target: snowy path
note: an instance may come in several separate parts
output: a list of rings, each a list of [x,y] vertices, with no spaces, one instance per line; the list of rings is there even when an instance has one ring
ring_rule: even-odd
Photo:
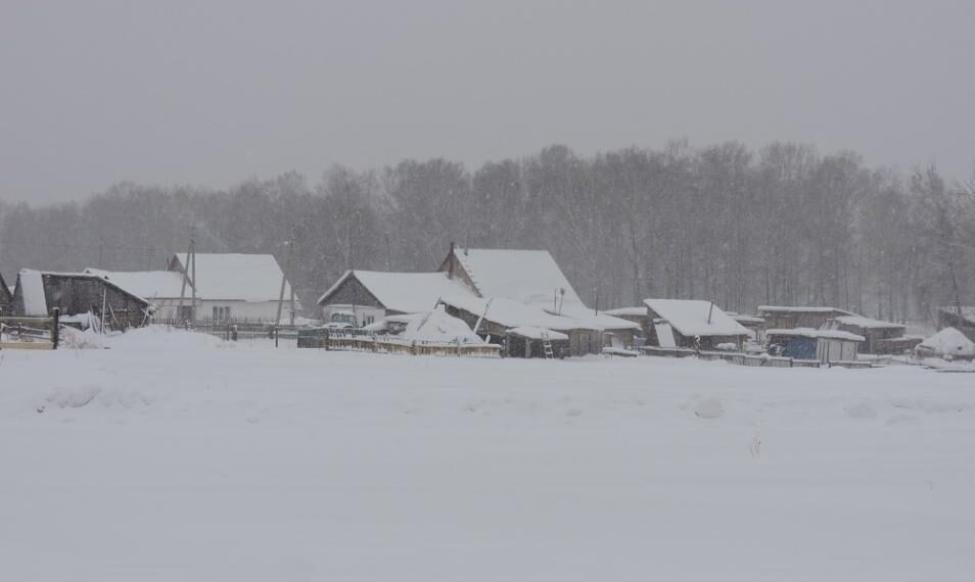
[[[266,344],[223,347],[208,337],[148,331],[113,341],[111,350],[0,353],[0,580],[577,580],[970,580],[975,567],[975,386],[973,376],[904,368],[877,370],[771,370],[652,358],[560,362],[406,357],[267,348]]]

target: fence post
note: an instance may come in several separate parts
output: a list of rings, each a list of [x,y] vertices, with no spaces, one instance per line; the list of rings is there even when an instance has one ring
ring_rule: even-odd
[[[55,307],[53,311],[52,326],[52,349],[56,350],[59,345],[60,333],[59,335],[60,317],[60,308]]]
[[[274,332],[275,344],[275,348],[279,348],[279,328],[275,325]]]

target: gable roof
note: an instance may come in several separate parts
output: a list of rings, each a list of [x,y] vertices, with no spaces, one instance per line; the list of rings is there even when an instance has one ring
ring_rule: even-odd
[[[558,331],[566,331],[579,329],[600,330],[590,322],[585,322],[569,317],[551,314],[540,308],[502,297],[489,298],[479,297],[469,294],[447,296],[440,298],[443,304],[466,311],[506,328],[532,327]]]
[[[197,299],[255,302],[278,301],[283,272],[274,256],[269,254],[215,253],[196,253],[196,278],[195,282]],[[174,254],[178,268],[182,268],[186,257],[186,253]],[[289,299],[291,291],[290,282],[286,282],[284,298]]]
[[[749,336],[751,332],[728,315],[710,301],[702,300],[662,299],[647,299],[643,302],[661,318],[665,320],[681,334],[688,337],[699,336]]]
[[[143,298],[121,287],[113,282],[96,275],[88,273],[80,273],[39,271],[28,269],[22,269],[18,275],[17,287],[23,302],[24,316],[48,316],[48,305],[44,277],[70,279],[84,279],[95,280],[104,285],[112,288],[149,307],[149,302]]]
[[[459,281],[450,280],[444,272],[427,273],[348,270],[318,300],[318,305],[324,305],[339,288],[351,278],[358,280],[386,309],[406,313],[429,312],[437,303],[441,297],[451,295],[474,295]]]
[[[846,325],[863,329],[906,329],[906,326],[901,324],[879,320],[858,315],[843,315],[834,318],[836,322]]]
[[[826,314],[853,315],[853,313],[845,310],[827,306],[786,306],[760,305],[757,309],[760,315],[770,313],[803,313]]]
[[[133,294],[148,300],[179,298],[183,289],[183,275],[176,271],[107,271],[91,268],[86,268],[85,273],[100,277],[117,285]],[[191,296],[192,292],[191,282],[187,281],[185,292],[187,298]]]
[[[13,294],[11,290],[7,285],[3,277],[2,273],[0,273],[0,305],[8,305],[12,303],[13,299]]]
[[[766,337],[802,337],[812,339],[828,339],[858,342],[864,342],[865,338],[859,335],[839,330],[803,328],[792,328],[790,329],[771,329],[766,331]]]
[[[560,303],[583,303],[549,252],[544,250],[478,249],[456,248],[452,254],[471,280],[477,293],[483,297],[499,297],[530,304],[554,308],[556,297]]]

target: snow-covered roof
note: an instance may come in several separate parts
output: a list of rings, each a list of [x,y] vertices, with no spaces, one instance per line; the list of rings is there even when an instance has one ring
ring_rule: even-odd
[[[29,316],[48,316],[46,296],[41,272],[29,269],[24,269],[20,271],[18,278],[23,302],[24,315]]]
[[[569,317],[585,324],[585,327],[594,329],[615,330],[639,330],[640,326],[634,322],[609,315],[604,312],[597,312],[581,303],[567,303],[561,306],[561,312],[556,312],[551,309],[545,309],[551,313]]]
[[[859,335],[839,330],[803,328],[795,328],[793,329],[771,329],[766,331],[767,337],[778,336],[793,336],[810,338],[815,339],[833,339],[858,342],[862,342],[866,339]]]
[[[544,250],[478,249],[456,248],[453,254],[471,279],[481,297],[498,297],[555,309],[557,297],[560,304],[583,303],[550,253]]]
[[[528,327],[537,327],[546,329],[564,331],[579,329],[601,330],[599,327],[591,327],[590,323],[584,322],[565,316],[553,315],[540,308],[502,297],[488,298],[477,297],[470,294],[446,296],[441,299],[443,303],[479,316],[483,315],[485,319],[507,328]]]
[[[108,271],[92,268],[86,268],[85,273],[97,276],[113,283],[127,292],[147,300],[179,298],[183,289],[183,275],[175,271]],[[192,288],[188,282],[184,293],[188,299],[192,294]]]
[[[759,305],[757,311],[768,313],[772,312],[781,313],[813,313],[828,314],[833,313],[848,314],[852,315],[852,313],[838,308],[823,306],[786,306],[764,305]]]
[[[542,340],[565,341],[569,340],[569,336],[560,332],[537,327],[524,326],[508,329],[508,333],[532,340]]]
[[[283,273],[273,254],[212,253],[196,253],[196,290],[198,299],[255,302],[278,301]],[[186,253],[175,255],[181,266],[186,260]],[[284,299],[289,299],[291,291],[290,282],[285,287]]]
[[[448,279],[446,274],[441,272],[427,273],[382,272],[374,271],[350,270],[345,272],[342,277],[326,291],[318,301],[320,305],[326,303],[329,297],[348,279],[354,276],[386,309],[406,313],[426,312],[433,308],[441,297],[451,295],[474,295],[462,283]]]
[[[464,321],[446,313],[441,305],[426,313],[411,318],[401,336],[403,339],[410,340],[432,342],[475,344],[481,344],[485,343],[480,337],[476,335]]]
[[[835,318],[835,321],[842,324],[867,329],[906,329],[906,326],[899,324],[870,318],[858,315],[843,315]]]
[[[975,342],[973,342],[961,332],[955,328],[951,327],[947,327],[921,342],[916,348],[921,352],[928,351],[937,356],[970,357],[975,356]]]
[[[648,314],[646,306],[634,306],[630,307],[625,307],[610,309],[603,312],[609,315],[614,316],[643,317],[647,316]]]
[[[703,300],[663,299],[647,299],[643,302],[661,318],[667,322],[685,337],[702,336],[750,336],[750,331],[744,327],[711,302]]]
[[[735,313],[728,313],[728,315],[738,322],[742,324],[761,324],[765,322],[764,318],[756,316],[747,315]]]

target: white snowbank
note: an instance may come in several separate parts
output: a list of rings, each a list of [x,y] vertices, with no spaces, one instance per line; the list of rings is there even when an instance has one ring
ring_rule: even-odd
[[[108,337],[108,350],[4,351],[0,354],[0,561],[3,580],[466,580],[751,580],[966,581],[975,570],[974,505],[975,396],[971,375],[938,373],[912,365],[870,370],[752,368],[663,358],[593,358],[554,363],[544,360],[400,357],[319,350],[273,349],[268,344],[239,342],[234,350],[203,334],[151,328]]]

